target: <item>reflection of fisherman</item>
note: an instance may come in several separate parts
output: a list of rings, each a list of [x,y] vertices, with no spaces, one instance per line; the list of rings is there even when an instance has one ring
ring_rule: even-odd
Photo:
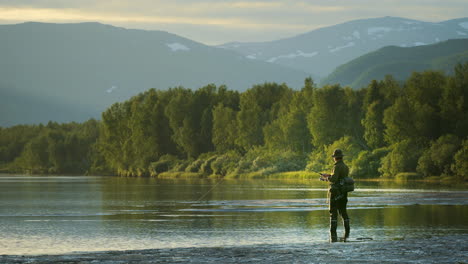
[[[325,179],[330,182],[329,197],[330,226],[330,238],[331,242],[337,242],[337,218],[339,213],[342,217],[345,230],[344,239],[346,240],[349,236],[350,230],[349,219],[348,215],[346,211],[347,202],[348,202],[347,196],[347,192],[342,192],[340,189],[340,183],[344,178],[348,176],[349,172],[349,168],[343,161],[343,156],[342,150],[336,149],[332,156],[335,162],[333,169],[332,174],[321,174]]]

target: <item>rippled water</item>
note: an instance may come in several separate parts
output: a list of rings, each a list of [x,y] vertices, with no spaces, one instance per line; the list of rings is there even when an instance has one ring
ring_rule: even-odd
[[[2,175],[0,182],[0,254],[48,254],[84,251],[119,250],[177,247],[191,247],[294,243],[310,242],[319,243],[327,241],[329,220],[326,201],[326,184],[315,180],[220,180],[209,179],[174,180],[102,177],[10,176]],[[387,240],[405,237],[419,237],[450,233],[468,233],[468,191],[430,186],[405,186],[357,182],[357,190],[350,195],[348,208],[351,220],[352,237],[371,237],[375,240]]]

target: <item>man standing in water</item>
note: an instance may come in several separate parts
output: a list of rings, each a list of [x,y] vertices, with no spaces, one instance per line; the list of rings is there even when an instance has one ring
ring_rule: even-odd
[[[340,185],[349,174],[349,169],[347,165],[343,162],[343,153],[341,149],[337,149],[333,152],[332,156],[335,162],[333,169],[332,174],[322,174],[322,176],[325,180],[330,182],[330,186],[328,194],[329,200],[330,224],[330,242],[337,242],[337,223],[338,213],[340,214],[343,220],[344,228],[345,228],[344,241],[349,237],[350,231],[350,227],[349,218],[346,209],[347,203],[348,201],[347,196],[347,192],[342,191]]]

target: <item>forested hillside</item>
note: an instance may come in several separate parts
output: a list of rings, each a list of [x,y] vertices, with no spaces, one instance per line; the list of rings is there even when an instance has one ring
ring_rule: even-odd
[[[448,73],[453,73],[454,66],[468,61],[468,39],[454,39],[435,44],[415,47],[405,47],[389,46],[367,54],[360,57],[340,66],[326,78],[322,82],[322,84],[331,84],[338,83],[344,86],[350,86],[358,89],[366,85],[372,80],[380,80],[384,79],[385,75],[392,75],[395,79],[403,81],[407,79],[414,71],[436,70]]]
[[[124,102],[114,104],[102,114],[102,121],[91,120],[81,124],[74,123],[21,126],[0,129],[0,165],[3,171],[14,172],[88,174],[117,174],[127,176],[171,176],[183,175],[233,177],[241,175],[249,177],[261,177],[280,172],[297,171],[328,171],[332,165],[331,154],[336,147],[344,150],[346,162],[351,166],[352,176],[359,178],[375,178],[380,176],[390,178],[428,178],[432,176],[442,176],[446,179],[466,181],[468,170],[468,64],[456,66],[453,76],[431,71],[414,73],[402,84],[388,75],[383,81],[373,81],[361,90],[332,86],[317,87],[311,79],[306,79],[302,90],[294,90],[283,84],[269,83],[257,85],[243,92],[230,90],[223,86],[208,85],[195,91],[181,87],[163,91],[151,89]]]

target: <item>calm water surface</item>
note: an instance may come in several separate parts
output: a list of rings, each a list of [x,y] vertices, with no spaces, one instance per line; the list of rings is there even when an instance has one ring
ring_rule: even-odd
[[[0,175],[0,254],[48,254],[84,251],[119,250],[178,247],[192,247],[292,243],[324,243],[328,238],[329,219],[326,201],[326,184],[317,180],[224,180],[206,179],[174,180],[107,177],[92,177],[22,176]],[[350,195],[348,208],[351,220],[351,237],[371,237],[375,240],[387,240],[453,233],[468,233],[468,190],[434,186],[404,186],[400,185],[358,182],[356,191]],[[338,232],[343,233],[340,225]]]

